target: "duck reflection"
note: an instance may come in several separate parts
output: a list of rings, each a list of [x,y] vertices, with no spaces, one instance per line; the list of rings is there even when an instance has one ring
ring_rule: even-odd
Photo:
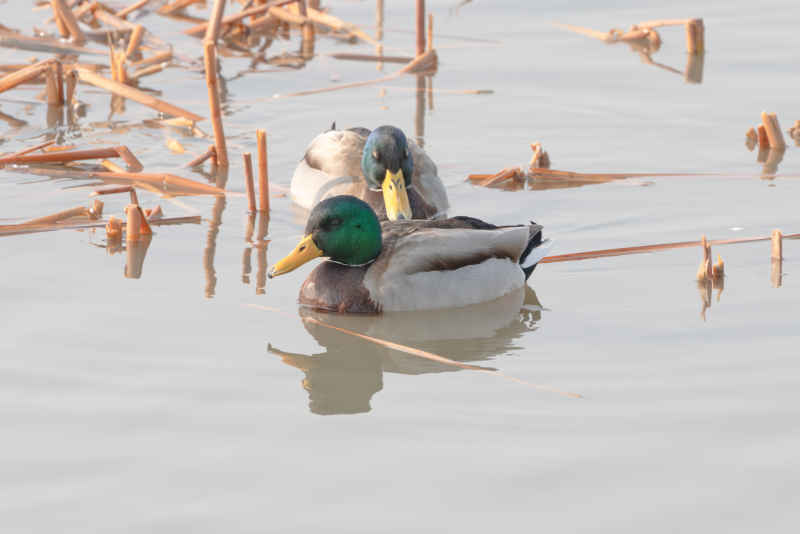
[[[464,308],[418,312],[400,312],[369,316],[324,313],[305,308],[298,310],[307,331],[325,351],[309,355],[284,351],[270,344],[267,351],[280,357],[284,363],[302,370],[305,374],[302,385],[309,395],[309,408],[312,413],[323,415],[364,413],[369,411],[372,396],[383,388],[382,376],[386,372],[413,375],[454,371],[461,368],[415,356],[385,347],[319,324],[319,322],[360,333],[365,335],[435,353],[460,362],[472,362],[486,360],[515,348],[515,340],[527,332],[535,330],[541,318],[542,307],[534,291],[528,286],[494,301]]]

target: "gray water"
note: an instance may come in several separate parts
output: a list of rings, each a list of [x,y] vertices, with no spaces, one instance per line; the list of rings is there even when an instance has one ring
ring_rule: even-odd
[[[102,232],[68,230],[1,238],[0,285],[0,527],[3,532],[469,532],[545,530],[549,532],[788,532],[796,529],[800,475],[798,324],[797,241],[785,242],[782,287],[772,287],[769,242],[713,248],[726,262],[725,288],[706,296],[694,279],[701,252],[697,248],[539,266],[525,291],[475,308],[386,317],[313,317],[338,326],[501,372],[526,383],[437,363],[303,321],[295,295],[310,266],[260,286],[258,268],[285,256],[303,232],[302,216],[285,196],[273,196],[266,259],[246,243],[245,197],[180,197],[180,205],[142,190],[139,196],[145,208],[160,203],[168,216],[202,214],[203,224],[156,228],[139,279],[124,278],[125,254],[107,255]],[[325,54],[340,52],[374,53],[373,47],[317,38],[316,55],[303,69],[248,73],[250,58],[224,58],[226,128],[232,162],[226,188],[242,193],[241,151],[255,151],[255,128],[268,130],[271,183],[285,188],[308,140],[329,126],[395,124],[423,142],[448,187],[453,214],[468,214],[498,223],[539,222],[556,242],[556,253],[664,242],[800,232],[800,150],[790,139],[776,178],[762,178],[762,165],[744,145],[744,134],[764,110],[777,112],[784,131],[800,117],[797,23],[800,12],[795,2],[494,2],[429,1],[441,66],[433,79],[433,105],[417,96],[414,76],[372,86],[290,99],[273,95],[380,77],[398,66],[339,61]],[[150,172],[163,171],[203,181],[208,177],[181,167],[211,141],[141,126],[157,113],[132,102],[109,123],[109,94],[84,85],[77,92],[87,111],[73,129],[55,120],[35,97],[42,87],[25,86],[0,96],[0,112],[25,123],[2,123],[2,151],[13,152],[58,135],[80,146],[128,145]],[[647,20],[703,16],[707,32],[702,84],[644,63],[624,44],[610,45],[553,27],[553,21],[605,30]],[[556,169],[585,172],[700,173],[706,176],[643,177],[575,188],[509,192],[471,186],[464,177],[528,163],[530,141],[542,141]],[[21,221],[87,203],[87,181],[32,175],[0,169],[1,225]],[[204,76],[184,63],[142,81],[170,102],[207,115]],[[413,54],[413,8],[393,2],[385,9],[385,54]],[[180,54],[199,60],[200,43],[180,33],[188,25],[150,13],[139,20]],[[654,60],[683,72],[687,64],[683,28],[665,28]],[[331,13],[374,33],[375,7],[373,2],[330,1]],[[27,2],[0,2],[4,24],[29,33],[48,13],[29,11]],[[48,55],[0,48],[0,64]],[[297,52],[300,39],[275,40],[266,55]],[[106,213],[120,216],[127,198],[106,197]],[[177,138],[191,154],[173,155],[165,146],[166,137]],[[531,383],[583,395],[576,400]],[[492,94],[455,94],[480,88]]]

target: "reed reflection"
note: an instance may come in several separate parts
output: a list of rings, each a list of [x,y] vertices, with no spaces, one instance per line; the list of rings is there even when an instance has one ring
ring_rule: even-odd
[[[268,350],[281,358],[283,362],[303,371],[302,387],[309,393],[309,411],[320,415],[364,413],[371,409],[370,400],[383,386],[383,372],[411,375],[457,371],[458,367],[408,354],[320,325],[316,321],[353,331],[382,340],[406,345],[460,362],[475,362],[488,360],[515,348],[515,339],[536,329],[541,317],[541,305],[534,291],[527,287],[492,302],[463,308],[420,312],[395,313],[369,316],[321,313],[301,307],[299,313],[308,332],[325,351],[314,354],[302,354],[288,351],[270,344]]]
[[[206,298],[212,298],[215,296],[217,280],[216,271],[214,267],[214,260],[216,249],[216,241],[219,233],[219,229],[222,224],[222,215],[226,206],[226,196],[220,195],[215,198],[215,202],[212,210],[203,258],[203,264],[206,277],[206,282],[204,290]],[[228,168],[214,168],[215,184],[219,188],[224,189],[228,178]]]

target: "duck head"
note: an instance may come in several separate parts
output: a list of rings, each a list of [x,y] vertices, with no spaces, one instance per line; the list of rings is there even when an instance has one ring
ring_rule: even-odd
[[[382,246],[381,226],[372,208],[365,202],[348,194],[327,198],[315,206],[310,215],[306,227],[304,237],[291,253],[271,267],[268,274],[270,278],[290,272],[311,260],[318,257],[326,257],[338,263],[354,266],[364,265],[371,262],[380,254]]]
[[[407,191],[412,186],[413,162],[409,149],[406,137],[401,130],[393,126],[379,126],[369,135],[364,146],[361,165],[363,174],[370,189],[382,191],[388,220],[409,219],[413,218]]]

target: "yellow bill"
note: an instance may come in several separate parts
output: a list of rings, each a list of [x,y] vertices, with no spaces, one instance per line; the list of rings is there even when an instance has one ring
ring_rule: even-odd
[[[269,279],[292,271],[311,260],[315,258],[323,256],[323,253],[314,243],[311,235],[306,235],[300,242],[291,253],[271,267],[268,274]]]
[[[387,169],[385,178],[382,184],[382,189],[388,220],[411,219],[412,215],[403,173],[402,169],[399,169],[397,173],[393,173]]]

